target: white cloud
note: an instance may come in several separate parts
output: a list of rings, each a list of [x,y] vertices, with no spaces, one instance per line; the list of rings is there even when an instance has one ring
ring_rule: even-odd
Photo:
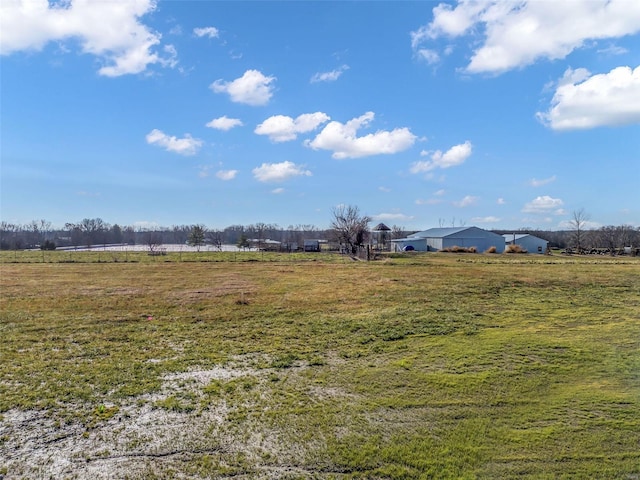
[[[470,220],[474,223],[497,223],[501,221],[501,218],[493,216],[488,216],[484,217],[475,217]]]
[[[217,38],[219,35],[219,31],[217,28],[213,27],[204,27],[200,28],[194,28],[193,32],[196,36],[200,37]]]
[[[391,131],[378,131],[361,137],[357,136],[358,129],[368,125],[374,118],[375,114],[369,111],[363,115],[353,119],[343,124],[334,120],[326,125],[320,133],[312,140],[304,143],[315,150],[320,149],[333,151],[332,157],[336,159],[355,158],[381,154],[393,154],[408,149],[414,144],[416,137],[408,128],[398,128]]]
[[[157,129],[153,129],[150,133],[146,135],[146,142],[151,145],[156,145],[164,148],[168,151],[174,152],[183,155],[194,155],[203,144],[202,140],[197,139],[192,137],[187,133],[184,138],[178,138],[174,136],[170,136]]]
[[[615,56],[616,55],[622,55],[628,53],[628,49],[617,45],[611,44],[606,47],[599,49],[598,48],[598,53],[605,55]]]
[[[499,205],[505,205],[507,203],[505,199],[503,198],[498,198],[496,202]]]
[[[472,145],[470,141],[466,141],[465,143],[454,146],[444,153],[439,150],[431,153],[431,160],[414,162],[410,168],[410,172],[415,174],[423,172],[427,172],[439,168],[444,169],[460,165],[466,161],[472,153]],[[423,156],[430,153],[424,151],[420,153]]]
[[[433,193],[434,196],[441,196],[445,195],[446,191],[447,190],[441,189]]]
[[[177,63],[174,47],[167,58],[163,57],[153,48],[160,44],[161,36],[140,22],[140,18],[154,10],[156,1],[150,0],[140,0],[114,3],[105,1],[90,2],[85,0],[65,1],[54,5],[46,0],[6,0],[0,3],[0,29],[2,33],[0,51],[3,55],[25,50],[40,50],[49,42],[65,42],[72,39],[78,40],[82,53],[91,54],[101,59],[103,65],[99,70],[100,75],[111,77],[144,72],[151,64],[172,67]]]
[[[218,170],[220,171],[216,172],[216,177],[221,180],[226,181],[232,180],[237,176],[238,172],[238,170]]]
[[[552,60],[564,58],[574,50],[583,47],[588,40],[610,39],[634,34],[640,31],[640,2],[625,0],[592,0],[548,1],[526,0],[515,2],[499,0],[476,1],[472,0],[460,0],[456,6],[442,3],[433,8],[433,21],[411,33],[412,48],[417,52],[426,43],[442,37],[452,38],[468,34],[480,34],[484,36],[482,43],[474,52],[466,69],[469,73],[491,72],[499,73],[529,65],[542,58]],[[474,37],[472,44],[477,43]]]
[[[199,172],[198,171],[198,176],[201,178],[205,178],[209,177],[210,173],[209,172],[211,168],[211,166],[205,165],[203,166],[201,166]]]
[[[474,205],[478,202],[479,198],[479,197],[468,195],[459,201],[453,202],[453,205],[460,208],[463,208]]]
[[[386,221],[390,222],[395,221],[401,222],[406,221],[410,221],[414,219],[414,216],[411,216],[400,213],[380,213],[372,216],[372,221],[378,221],[382,222]]]
[[[285,189],[281,187],[277,188],[276,188],[271,191],[272,194],[281,194],[285,192]]]
[[[243,122],[239,119],[229,118],[227,116],[223,116],[212,120],[206,124],[206,126],[212,128],[224,131],[227,131],[235,127],[239,126],[243,126]]]
[[[288,116],[280,115],[276,115],[268,118],[263,122],[257,126],[254,132],[259,135],[267,135],[274,142],[281,142],[290,141],[296,139],[298,133],[305,133],[314,130],[322,124],[330,120],[329,116],[321,112],[314,112],[316,113],[303,114],[294,119]]]
[[[558,198],[553,198],[549,196],[539,196],[525,205],[522,210],[523,213],[532,213],[547,214],[552,213],[557,215],[561,215],[565,213],[561,207],[563,206],[563,201]]]
[[[533,186],[534,187],[538,187],[546,185],[555,181],[556,179],[556,175],[554,175],[550,177],[545,179],[538,179],[534,178],[529,181],[529,185]]]
[[[233,102],[246,104],[254,106],[259,106],[266,105],[272,97],[274,88],[272,84],[277,78],[272,76],[267,77],[257,70],[247,70],[241,77],[229,82],[218,79],[209,86],[216,93],[227,93]]]
[[[432,198],[428,199],[419,199],[415,200],[415,204],[420,205],[434,205],[438,204],[443,203],[443,200],[438,198]]]
[[[349,65],[343,65],[337,69],[327,72],[320,72],[316,73],[312,76],[310,81],[311,83],[324,82],[332,82],[337,80],[345,71],[349,69]]]
[[[583,69],[574,70],[568,69],[558,84],[548,112],[537,112],[538,119],[553,130],[584,129],[605,126],[613,126],[640,123],[640,65],[633,70],[627,66],[622,66],[613,69],[608,73],[590,76],[589,72]]]
[[[264,163],[259,167],[254,168],[252,171],[256,179],[261,182],[281,182],[297,176],[311,176],[312,174],[309,170],[305,170],[304,166],[295,164],[289,161],[285,161],[280,163]]]
[[[420,49],[416,51],[417,57],[425,62],[430,65],[436,63],[440,61],[440,56],[436,50],[430,49]]]
[[[383,192],[386,193],[390,193],[392,191],[391,188],[383,186],[379,186],[381,187],[378,187],[378,190]]]

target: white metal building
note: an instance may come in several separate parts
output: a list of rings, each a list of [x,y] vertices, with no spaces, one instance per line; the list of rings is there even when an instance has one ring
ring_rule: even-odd
[[[545,240],[530,234],[518,234],[514,233],[512,234],[504,234],[505,244],[508,245],[518,245],[529,253],[543,254],[546,253],[548,246],[548,241]]]
[[[485,251],[492,247],[496,248],[497,252],[502,253],[505,247],[505,241],[502,236],[476,227],[458,227],[456,228],[434,228],[412,234],[403,239],[391,240],[394,246],[393,251],[400,251],[412,250],[419,251],[436,251],[457,246],[458,247],[469,248],[474,247],[480,253]]]

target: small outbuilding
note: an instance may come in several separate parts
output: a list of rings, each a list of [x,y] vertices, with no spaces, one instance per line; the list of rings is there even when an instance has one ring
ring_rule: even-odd
[[[470,227],[434,228],[412,234],[403,239],[392,240],[393,248],[394,251],[408,251],[412,246],[414,251],[439,251],[450,248],[457,247],[470,249],[475,248],[477,252],[483,252],[494,246],[498,252],[504,251],[505,241],[502,236],[480,228],[472,226]]]
[[[374,247],[378,250],[389,250],[389,244],[391,228],[390,228],[383,223],[379,223],[372,231],[373,233]]]
[[[527,233],[523,234],[521,233],[503,234],[506,245],[518,245],[528,253],[539,254],[543,254],[547,252],[548,246],[548,241]]]

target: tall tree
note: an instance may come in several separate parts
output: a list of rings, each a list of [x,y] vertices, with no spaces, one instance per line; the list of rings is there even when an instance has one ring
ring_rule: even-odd
[[[361,214],[358,206],[346,205],[341,205],[332,209],[333,219],[330,226],[334,237],[340,244],[348,249],[354,255],[358,252],[358,248],[364,244],[368,231],[368,224],[371,220],[371,217]]]
[[[584,249],[586,237],[586,233],[585,231],[590,217],[582,207],[580,210],[573,211],[571,220],[570,220],[569,224],[573,233],[572,238],[573,244],[579,253]]]
[[[188,244],[196,247],[198,252],[200,251],[200,247],[205,244],[206,228],[202,225],[193,225],[189,234],[188,240]]]

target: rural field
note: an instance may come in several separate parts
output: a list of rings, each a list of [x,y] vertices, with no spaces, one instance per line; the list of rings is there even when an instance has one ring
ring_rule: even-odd
[[[640,258],[457,254],[400,254],[365,263],[335,255],[204,252],[150,257],[144,253],[74,252],[3,252],[0,259],[0,478],[261,479],[558,479],[640,479]]]

